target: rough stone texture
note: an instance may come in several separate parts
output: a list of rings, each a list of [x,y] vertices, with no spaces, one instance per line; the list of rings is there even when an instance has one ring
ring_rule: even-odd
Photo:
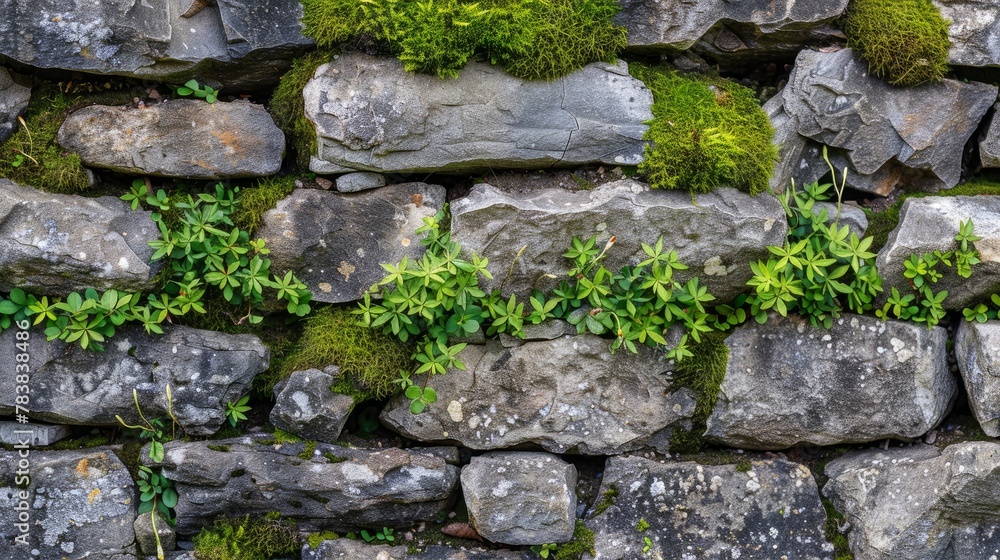
[[[152,517],[150,513],[143,513],[138,516],[133,525],[138,553],[154,557],[157,553],[157,546],[152,523]],[[160,546],[163,551],[172,551],[176,546],[176,532],[169,524],[163,514],[156,511],[156,528],[155,533],[159,535]]]
[[[577,499],[575,493],[577,478],[576,468],[553,454],[534,452],[495,452],[472,458],[470,463],[462,469],[461,482],[470,520],[481,536],[492,542],[513,545],[539,545],[547,543],[563,543],[572,539],[575,524]]]
[[[884,179],[896,172],[907,185],[928,190],[953,187],[960,180],[963,148],[996,98],[998,87],[975,82],[964,83],[952,79],[911,88],[894,88],[867,73],[868,67],[848,49],[831,52],[819,52],[804,48],[798,56],[787,85],[780,94],[781,111],[776,106],[779,101],[769,101],[768,109],[774,123],[782,127],[792,127],[799,135],[841,150],[849,165],[848,182],[853,187],[884,195],[894,187]],[[800,144],[793,142],[782,156],[782,166],[789,169],[777,172],[782,178],[791,175],[800,163],[794,156]],[[791,131],[779,131],[777,137],[790,141]],[[863,178],[878,174],[880,181]],[[844,167],[833,161],[838,170]]]
[[[386,185],[386,180],[383,174],[367,172],[358,172],[342,175],[336,179],[336,189],[341,192],[357,192],[382,187]]]
[[[974,266],[971,279],[960,278],[952,268],[940,265],[936,268],[944,275],[934,286],[935,291],[948,290],[948,295],[943,304],[946,309],[960,310],[980,300],[987,301],[992,293],[1000,291],[1000,196],[956,196],[907,199],[900,208],[898,225],[889,235],[885,246],[879,251],[876,263],[883,280],[884,294],[888,294],[894,286],[902,293],[912,292],[908,279],[903,276],[905,262],[911,254],[919,255],[937,250],[946,251],[958,248],[954,238],[959,231],[959,222],[972,219],[974,227],[974,233],[982,239],[973,244],[979,252],[981,263]]]
[[[957,382],[946,365],[946,330],[938,326],[930,330],[919,324],[845,314],[829,330],[812,328],[805,318],[772,315],[763,326],[752,322],[737,328],[725,342],[731,353],[715,409],[707,422],[706,437],[731,446],[758,449],[781,449],[804,443],[823,445],[866,442],[889,438],[916,438],[931,430],[949,410],[957,391]]]
[[[26,110],[31,94],[31,88],[17,83],[5,68],[0,67],[0,145],[17,131],[19,125],[17,118]]]
[[[104,0],[97,2],[46,0],[0,0],[0,61],[6,57],[33,67],[54,68],[98,74],[112,74],[180,84],[193,77],[208,79],[232,88],[249,88],[276,83],[295,57],[306,51],[313,42],[301,34],[302,8],[297,0],[220,0],[212,2],[193,17],[181,17],[193,3],[189,0]]]
[[[309,166],[317,173],[338,173],[354,170],[386,172],[466,172],[489,169],[533,169],[557,165],[574,166],[587,163],[638,164],[643,157],[645,122],[651,119],[652,94],[641,82],[629,75],[625,64],[594,63],[565,77],[549,81],[525,81],[509,75],[499,67],[479,62],[470,63],[454,80],[443,81],[435,76],[404,72],[401,61],[352,53],[319,68],[304,90],[306,116],[316,125],[319,151]]]
[[[768,0],[754,0],[735,2],[728,0],[712,0],[669,2],[654,0],[622,0],[622,9],[614,21],[628,30],[628,44],[630,49],[640,51],[668,51],[692,49],[699,54],[718,62],[732,64],[763,58],[797,53],[804,45],[820,45],[843,39],[843,34],[830,24],[844,12],[848,0],[800,0],[788,2],[776,2]]]
[[[134,426],[139,420],[132,394],[133,387],[137,391],[142,412],[147,418],[166,417],[166,384],[171,386],[174,413],[180,425],[191,435],[212,435],[225,419],[224,412],[227,401],[236,401],[248,391],[253,377],[268,367],[269,351],[255,335],[233,335],[178,326],[167,329],[164,335],[146,335],[140,326],[132,324],[120,328],[101,353],[85,351],[58,340],[48,342],[41,336],[32,336],[30,350],[31,380],[31,419],[68,424],[117,426],[116,414]],[[15,352],[0,353],[0,382],[14,388],[16,372]],[[15,411],[15,394],[12,390],[0,393],[0,415],[13,415]],[[14,349],[16,329],[9,329],[0,336],[0,348]]]
[[[854,452],[832,461],[825,467],[829,480],[822,491],[851,525],[848,540],[856,560],[906,559],[911,560],[988,560],[1000,554],[1000,526],[996,514],[1000,502],[997,481],[1000,476],[1000,445],[994,442],[966,442],[949,446],[943,450],[923,445],[884,451],[876,449]]]
[[[307,439],[331,443],[337,440],[354,405],[354,400],[350,396],[333,393],[330,389],[335,376],[316,369],[293,372],[279,393],[276,388],[276,402],[270,413],[270,421],[276,427]]]
[[[949,64],[982,67],[1000,66],[1000,43],[996,42],[1000,31],[1000,13],[992,0],[932,0],[944,19],[950,22],[948,32],[951,47],[949,51]]]
[[[390,545],[369,544],[359,540],[340,538],[341,539],[323,541],[315,550],[307,544],[302,548],[302,560],[525,560],[527,553],[502,550],[469,550],[467,544],[471,541],[464,541],[461,550],[439,545],[430,545],[423,550],[409,554],[407,545],[388,546]]]
[[[50,445],[69,436],[71,432],[68,426],[31,423],[22,423],[11,421],[0,421],[0,443],[11,445],[26,443],[33,447]]]
[[[247,102],[216,103],[210,104],[200,100],[170,100],[143,108],[96,105],[83,108],[70,114],[59,129],[58,142],[63,146],[78,153],[85,164],[123,173],[208,180],[265,176],[276,173],[280,168],[285,146],[284,135],[263,107]]]
[[[22,186],[5,179],[0,179],[0,291],[7,292],[14,288],[22,288],[37,294],[64,295],[68,292],[92,287],[102,290],[113,288],[128,291],[151,289],[153,271],[147,263],[153,252],[146,242],[159,239],[159,234],[147,211],[131,211],[126,203],[113,197],[87,198],[81,196],[53,194]]]
[[[616,454],[650,445],[665,449],[671,428],[692,415],[694,402],[688,389],[670,392],[671,365],[664,360],[662,354],[643,347],[638,355],[618,351],[612,359],[608,341],[589,334],[531,343],[505,350],[497,343],[466,347],[459,356],[468,371],[452,370],[447,375],[433,376],[427,384],[435,389],[439,400],[417,416],[409,412],[409,401],[401,396],[391,401],[381,415],[383,424],[409,437],[424,441],[450,441],[474,449],[500,449],[531,442],[555,453]]]
[[[559,284],[570,267],[570,261],[562,256],[575,235],[584,240],[596,234],[599,248],[613,235],[618,239],[602,263],[614,272],[626,264],[635,264],[646,258],[641,243],[653,245],[662,234],[665,249],[676,248],[681,262],[690,267],[674,275],[681,283],[694,276],[721,302],[744,292],[746,281],[753,275],[747,263],[766,258],[768,245],[782,245],[787,232],[785,214],[779,202],[770,195],[751,196],[730,188],[720,188],[708,194],[698,195],[694,201],[688,192],[653,190],[643,183],[627,179],[602,185],[592,190],[574,192],[558,189],[549,189],[523,194],[509,194],[485,184],[475,185],[469,195],[452,203],[452,240],[461,243],[464,249],[488,258],[493,280],[484,282],[485,289],[501,288],[505,294],[513,292],[526,298],[535,288],[546,292]],[[526,251],[517,259],[517,253],[526,244]],[[513,262],[513,272],[507,280]]]
[[[985,134],[979,143],[979,152],[981,161],[981,165],[985,168],[1000,168],[1000,120],[996,116],[996,110],[1000,107],[1000,103],[994,105],[994,114],[991,118]]]
[[[31,482],[27,489],[27,499],[20,495],[21,489],[17,487],[20,456],[17,451],[0,451],[0,554],[12,560],[69,559],[93,558],[122,560],[135,557],[133,525],[138,501],[134,483],[127,469],[109,448],[93,448],[79,451],[31,451],[28,459]],[[19,513],[15,508],[28,512],[28,545],[13,544],[13,538],[21,534],[16,526]]]
[[[955,339],[955,347],[956,360],[963,379],[970,407],[984,432],[991,437],[1000,437],[1000,322],[972,323],[961,320]]]
[[[175,483],[179,496],[176,508],[178,534],[193,535],[217,516],[224,514],[231,517],[260,516],[272,511],[280,512],[283,517],[294,519],[300,531],[332,530],[341,531],[361,527],[374,528],[406,526],[421,521],[433,520],[451,504],[460,470],[440,458],[398,449],[368,450],[318,443],[310,459],[300,458],[306,444],[273,444],[248,438],[185,443],[176,441],[166,444],[163,473]]]
[[[806,466],[783,460],[752,461],[750,471],[740,472],[736,465],[703,466],[692,462],[661,462],[629,456],[608,458],[599,495],[614,487],[619,492],[608,509],[585,522],[595,533],[596,558],[607,560],[654,558],[744,559],[773,560],[784,558],[800,560],[831,560],[833,547],[825,541],[824,528],[826,517],[812,474]],[[645,519],[651,528],[641,534],[635,529],[640,519]],[[644,536],[651,540],[652,550],[643,554]]]
[[[434,216],[445,202],[445,188],[421,183],[405,183],[385,187],[372,192],[344,194],[313,189],[298,189],[277,204],[276,208],[265,213],[259,234],[271,249],[272,269],[279,271],[291,269],[312,291],[315,302],[338,303],[356,300],[372,285],[378,283],[385,275],[380,263],[398,263],[404,255],[412,259],[419,259],[424,249],[415,230],[422,225],[422,218]]]

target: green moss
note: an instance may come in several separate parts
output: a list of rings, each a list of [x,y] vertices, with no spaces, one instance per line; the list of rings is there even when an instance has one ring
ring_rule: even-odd
[[[654,101],[652,109],[654,118],[644,138],[650,141],[639,169],[653,188],[689,190],[692,194],[708,192],[719,186],[730,186],[755,194],[766,191],[777,156],[777,149],[772,143],[774,132],[767,116],[761,108],[752,90],[724,78],[685,75],[671,69],[652,67],[634,63],[629,66],[632,75],[643,81],[652,92]]]
[[[600,515],[610,507],[613,503],[614,499],[618,496],[619,492],[617,486],[611,485],[602,495],[601,500],[594,509],[594,515]]]
[[[355,316],[346,308],[327,307],[316,312],[306,320],[302,338],[300,344],[284,363],[283,370],[285,377],[292,372],[312,368],[321,368],[333,364],[339,366],[342,376],[335,385],[334,391],[354,396],[357,402],[371,398],[383,398],[395,393],[393,380],[397,378],[399,369],[410,369],[410,351],[396,340],[374,329],[359,325]]]
[[[321,543],[326,540],[335,540],[341,537],[338,533],[331,531],[322,531],[324,532],[310,533],[308,536],[308,543],[311,549],[317,549]]]
[[[321,455],[327,460],[328,464],[335,464],[347,461],[347,458],[339,457],[330,452],[325,452]]]
[[[303,89],[319,66],[332,60],[336,52],[330,49],[318,49],[296,60],[289,71],[284,74],[270,101],[270,111],[276,124],[282,129],[289,141],[289,146],[295,151],[297,164],[303,170],[308,169],[310,156],[316,154],[316,132],[310,121],[305,117],[304,108]],[[355,3],[356,8],[362,3]]]
[[[303,450],[303,451],[298,454],[298,457],[303,460],[310,460],[314,455],[316,449],[317,443],[316,441],[307,441]]]
[[[558,545],[553,556],[555,560],[579,560],[585,555],[594,555],[595,534],[584,525],[583,521],[577,520],[575,526],[572,540]]]
[[[240,203],[231,217],[234,225],[253,234],[258,228],[265,212],[274,208],[279,201],[294,192],[296,179],[293,175],[283,177],[270,177],[261,179],[256,186],[240,189]]]
[[[735,467],[737,472],[748,472],[752,469],[752,465],[751,461],[747,460],[742,460],[737,463]]]
[[[299,545],[294,524],[269,515],[262,518],[251,519],[249,515],[241,519],[232,519],[224,518],[217,521],[211,529],[205,527],[194,539],[194,556],[199,560],[268,560],[279,557],[298,557]]]
[[[950,43],[948,36],[948,24],[930,0],[851,0],[843,27],[848,38],[848,46],[869,63],[870,72],[896,86],[912,86],[928,82],[939,82],[948,70],[947,62]]]
[[[675,429],[671,437],[670,450],[679,453],[697,453],[703,446],[701,435],[704,431],[706,422],[716,403],[728,362],[729,351],[724,342],[729,333],[713,331],[701,335],[701,342],[692,344],[690,349],[694,355],[678,363],[673,379],[676,388],[687,387],[696,394],[696,406],[692,421],[692,431]]]
[[[847,537],[837,528],[842,525],[844,521],[843,515],[839,513],[828,498],[822,498],[822,503],[826,512],[826,519],[825,532],[827,540],[834,546],[834,550],[835,560],[854,560],[854,556],[849,546]]]
[[[643,518],[639,518],[641,519],[637,522],[636,529],[639,532],[644,532],[650,528],[650,524]]]
[[[226,445],[210,445],[206,446],[211,450],[219,452],[229,452],[230,450],[230,446]]]
[[[448,0],[423,2],[416,0],[375,0],[363,3],[352,0],[303,0],[305,33],[314,38],[320,47],[331,47],[361,37],[384,45],[402,61],[406,70],[433,73],[443,77],[453,77],[471,60],[480,55],[504,67],[513,75],[528,79],[550,79],[564,75],[593,61],[612,61],[626,44],[626,30],[611,23],[620,8],[616,0]]]

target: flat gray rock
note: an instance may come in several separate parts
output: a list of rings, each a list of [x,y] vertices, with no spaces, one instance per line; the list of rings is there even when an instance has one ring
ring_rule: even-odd
[[[917,323],[890,321],[844,313],[829,330],[812,328],[806,319],[797,316],[785,318],[772,314],[763,326],[751,321],[737,328],[726,340],[730,358],[715,408],[707,422],[706,438],[730,446],[755,449],[781,449],[803,444],[828,445],[874,441],[889,438],[918,438],[936,426],[950,409],[957,393],[957,382],[946,365],[946,330],[938,326],[930,330]]]
[[[19,126],[17,118],[24,113],[30,100],[31,88],[17,83],[5,68],[0,67],[0,145],[4,142],[18,130]]]
[[[241,517],[248,514],[255,518],[276,510],[285,518],[294,519],[301,531],[372,529],[404,526],[435,519],[452,501],[460,470],[439,458],[395,448],[367,450],[318,443],[310,458],[302,459],[305,444],[276,444],[246,437],[233,439],[187,443],[176,441],[166,444],[163,474],[175,483],[179,496],[177,508],[177,532],[182,535],[196,534],[218,516]]]
[[[997,555],[1000,548],[1000,526],[995,513],[1000,506],[1000,491],[997,481],[1000,476],[1000,443],[982,441],[954,444],[942,450],[926,445],[886,450],[874,449],[851,453],[828,463],[825,471],[829,479],[822,491],[849,523],[848,542],[856,560],[906,559],[911,560],[989,560]]]
[[[499,67],[480,62],[469,63],[455,79],[443,80],[434,76],[403,71],[402,63],[394,58],[368,56],[355,51],[319,68],[304,90],[306,116],[317,128],[318,150],[309,167],[317,173],[340,173],[356,170],[383,172],[445,172],[462,173],[490,169],[529,169],[597,163],[636,165],[642,160],[646,122],[651,119],[652,94],[642,82],[629,75],[625,64],[596,63],[552,81],[526,81],[513,77]]]
[[[52,444],[69,436],[71,432],[69,426],[44,424],[29,422],[23,423],[11,421],[0,421],[0,443],[11,445],[27,443],[32,447],[47,446]]]
[[[948,55],[948,63],[954,65],[982,67],[1000,67],[1000,46],[997,42],[997,38],[1000,33],[1000,14],[995,3],[990,0],[931,0],[944,19],[949,22],[948,35],[951,45]]]
[[[903,274],[905,270],[904,262],[913,254],[920,255],[938,250],[949,251],[959,247],[954,238],[959,231],[959,222],[972,220],[975,234],[983,239],[973,244],[980,254],[980,263],[972,267],[972,276],[968,279],[959,277],[952,268],[939,264],[936,268],[943,276],[933,287],[935,292],[947,289],[948,295],[942,304],[947,310],[960,310],[980,301],[988,302],[991,294],[1000,291],[1000,196],[950,196],[906,199],[900,209],[898,226],[889,234],[886,244],[878,253],[876,264],[883,281],[883,298],[895,287],[902,293],[913,293],[910,282]]]
[[[601,483],[600,496],[613,488],[618,492],[608,508],[585,522],[595,533],[596,558],[611,560],[636,560],[644,558],[684,559],[760,559],[833,560],[833,548],[824,537],[826,515],[812,474],[807,466],[783,460],[752,461],[744,472],[736,465],[703,466],[692,462],[660,462],[633,456],[609,457]],[[650,527],[642,533],[636,529],[642,519]],[[647,537],[651,548],[643,553]]]
[[[94,448],[77,451],[30,451],[27,469],[19,467],[20,456],[17,451],[0,451],[0,526],[0,551],[6,559],[17,560],[98,558],[112,560],[124,560],[135,558],[133,522],[136,518],[138,502],[135,485],[127,468],[109,448]],[[19,470],[30,472],[31,482],[26,488],[18,487]],[[21,512],[27,513],[27,530],[22,533],[17,526]],[[15,544],[13,538],[27,533],[27,545]]]
[[[539,342],[529,342],[515,348],[504,348],[495,342],[482,346],[467,346],[458,356],[468,371],[452,370],[445,375],[432,376],[426,385],[436,389],[438,400],[420,414],[411,414],[408,400],[401,396],[391,400],[380,416],[383,424],[411,438],[423,441],[455,442],[473,449],[503,449],[530,442],[552,452],[597,455],[616,454],[646,447],[666,449],[671,430],[693,414],[694,401],[690,390],[671,391],[671,366],[661,353],[642,346],[637,356],[621,350],[612,357],[609,351],[610,341],[591,335],[580,335]]]
[[[271,249],[272,269],[277,271],[294,270],[297,276],[313,293],[314,302],[341,303],[359,299],[370,286],[379,282],[386,275],[381,263],[398,263],[405,255],[412,261],[423,255],[422,234],[416,233],[424,217],[433,217],[445,202],[445,188],[421,183],[405,183],[388,186],[375,191],[347,194],[311,189],[298,189],[277,204],[275,208],[265,213],[259,234]]]
[[[541,545],[547,543],[563,543],[572,539],[575,525],[577,500],[576,494],[577,472],[575,467],[552,454],[536,452],[494,452],[475,457],[461,471],[461,482],[470,521],[482,537],[492,542],[513,545]]]
[[[316,369],[293,372],[285,382],[280,392],[276,391],[276,402],[270,413],[270,421],[276,427],[307,439],[331,443],[337,440],[354,406],[354,399],[350,396],[333,393],[330,388],[334,381],[334,376]]]
[[[248,392],[254,376],[268,367],[269,351],[255,335],[234,335],[177,326],[166,329],[166,335],[146,335],[138,325],[131,324],[118,329],[114,337],[105,344],[105,352],[89,352],[57,340],[50,342],[33,330],[30,342],[30,415],[32,419],[66,424],[96,426],[118,426],[115,415],[119,415],[133,426],[140,422],[132,394],[134,388],[137,392],[145,418],[166,417],[166,385],[170,385],[173,397],[173,411],[181,427],[190,435],[212,435],[225,420],[224,410],[228,401],[235,402]],[[0,382],[12,387],[16,385],[15,353],[0,354]],[[13,416],[15,412],[15,391],[0,392],[0,415]],[[0,347],[14,348],[17,329],[9,329],[0,335]]]
[[[985,323],[969,322],[962,320],[956,333],[954,346],[957,363],[963,379],[970,407],[984,432],[991,437],[1000,437],[1000,321],[989,321]]]
[[[113,288],[129,292],[152,289],[154,272],[147,263],[154,252],[147,242],[159,239],[160,234],[147,211],[131,211],[126,203],[113,197],[90,198],[74,195],[52,194],[22,186],[5,179],[0,179],[0,291],[7,292],[16,287],[35,294],[64,295],[71,291],[92,287],[102,291]]]
[[[336,189],[341,192],[357,192],[382,187],[386,185],[386,180],[383,174],[367,172],[356,172],[346,174],[341,176],[336,179]]]
[[[284,135],[264,108],[248,102],[208,103],[201,100],[171,100],[141,108],[118,106],[93,105],[70,113],[59,130],[58,141],[62,146],[79,154],[84,164],[123,173],[208,180],[265,176],[276,173],[280,168],[285,146]]]
[[[779,202],[772,195],[764,194],[754,197],[730,188],[723,188],[692,198],[688,192],[650,189],[646,184],[628,179],[601,185],[592,190],[574,192],[553,188],[522,194],[506,193],[487,184],[475,185],[469,195],[452,203],[452,240],[460,243],[465,250],[488,258],[493,280],[482,281],[485,290],[500,288],[505,295],[515,293],[526,301],[533,289],[548,291],[557,286],[571,267],[570,261],[563,256],[575,236],[585,240],[596,234],[599,249],[613,235],[617,240],[601,263],[613,272],[625,265],[634,265],[647,258],[641,247],[642,242],[653,246],[662,235],[665,250],[676,249],[680,261],[690,267],[674,275],[682,283],[694,276],[721,302],[744,292],[746,282],[753,275],[747,263],[766,258],[768,245],[782,245],[787,231],[785,215]],[[526,246],[524,253],[517,257],[519,250]]]

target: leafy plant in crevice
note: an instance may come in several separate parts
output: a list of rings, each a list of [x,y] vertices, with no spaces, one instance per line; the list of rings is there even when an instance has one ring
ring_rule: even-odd
[[[139,466],[137,485],[140,495],[140,504],[138,510],[138,515],[149,514],[155,542],[157,549],[157,559],[161,560],[165,557],[156,523],[157,512],[162,514],[170,526],[174,526],[176,522],[173,510],[177,503],[178,497],[171,481],[160,473],[155,472],[147,466]]]
[[[774,131],[752,90],[727,79],[682,74],[675,70],[633,63],[628,67],[631,74],[645,83],[653,95],[652,120],[644,137],[648,142],[639,170],[653,188],[689,190],[693,194],[708,192],[719,186],[731,186],[755,195],[768,190],[770,178],[777,155],[777,149],[772,142]]]
[[[218,99],[219,90],[213,88],[207,85],[200,84],[197,80],[191,79],[182,86],[172,86],[173,92],[182,97],[187,97],[192,96],[196,98],[203,99],[210,104],[215,103]]]
[[[173,403],[171,387],[167,384],[165,390],[168,416],[171,420],[171,427],[168,437],[163,419],[158,417],[151,420],[144,415],[139,403],[137,390],[133,388],[133,398],[137,413],[142,423],[138,425],[130,425],[123,420],[119,414],[115,416],[120,425],[129,429],[139,430],[139,438],[150,440],[149,458],[155,463],[162,463],[164,456],[164,442],[176,439],[176,427],[178,423],[173,411]]]
[[[382,529],[374,533],[370,533],[366,530],[360,531],[360,534],[366,542],[380,541],[389,542],[394,542],[395,538],[393,534],[393,529],[384,526]]]
[[[291,68],[281,78],[271,97],[269,108],[275,123],[285,133],[289,145],[295,152],[296,157],[295,162],[303,170],[308,169],[310,156],[315,154],[317,150],[316,132],[312,124],[305,115],[305,106],[303,90],[318,68],[323,64],[331,61],[338,55],[334,49],[320,48],[295,60]],[[361,3],[354,3],[354,8],[358,7]]]
[[[547,559],[551,556],[555,557],[555,552],[559,546],[555,543],[546,543],[541,545],[535,545],[530,547],[531,551],[539,555],[539,557]]]
[[[234,403],[231,400],[226,403],[225,415],[229,423],[234,428],[239,421],[248,419],[245,413],[250,411],[252,407],[248,405],[249,399],[249,395],[245,395]]]

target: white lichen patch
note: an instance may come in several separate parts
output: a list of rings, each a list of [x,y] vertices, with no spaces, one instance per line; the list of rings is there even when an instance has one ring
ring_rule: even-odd
[[[704,275],[709,276],[726,276],[728,273],[728,269],[722,263],[721,256],[717,256],[710,258],[704,262]]]
[[[464,417],[463,415],[462,404],[458,401],[453,400],[448,404],[447,411],[449,416],[453,422],[462,422]]]

